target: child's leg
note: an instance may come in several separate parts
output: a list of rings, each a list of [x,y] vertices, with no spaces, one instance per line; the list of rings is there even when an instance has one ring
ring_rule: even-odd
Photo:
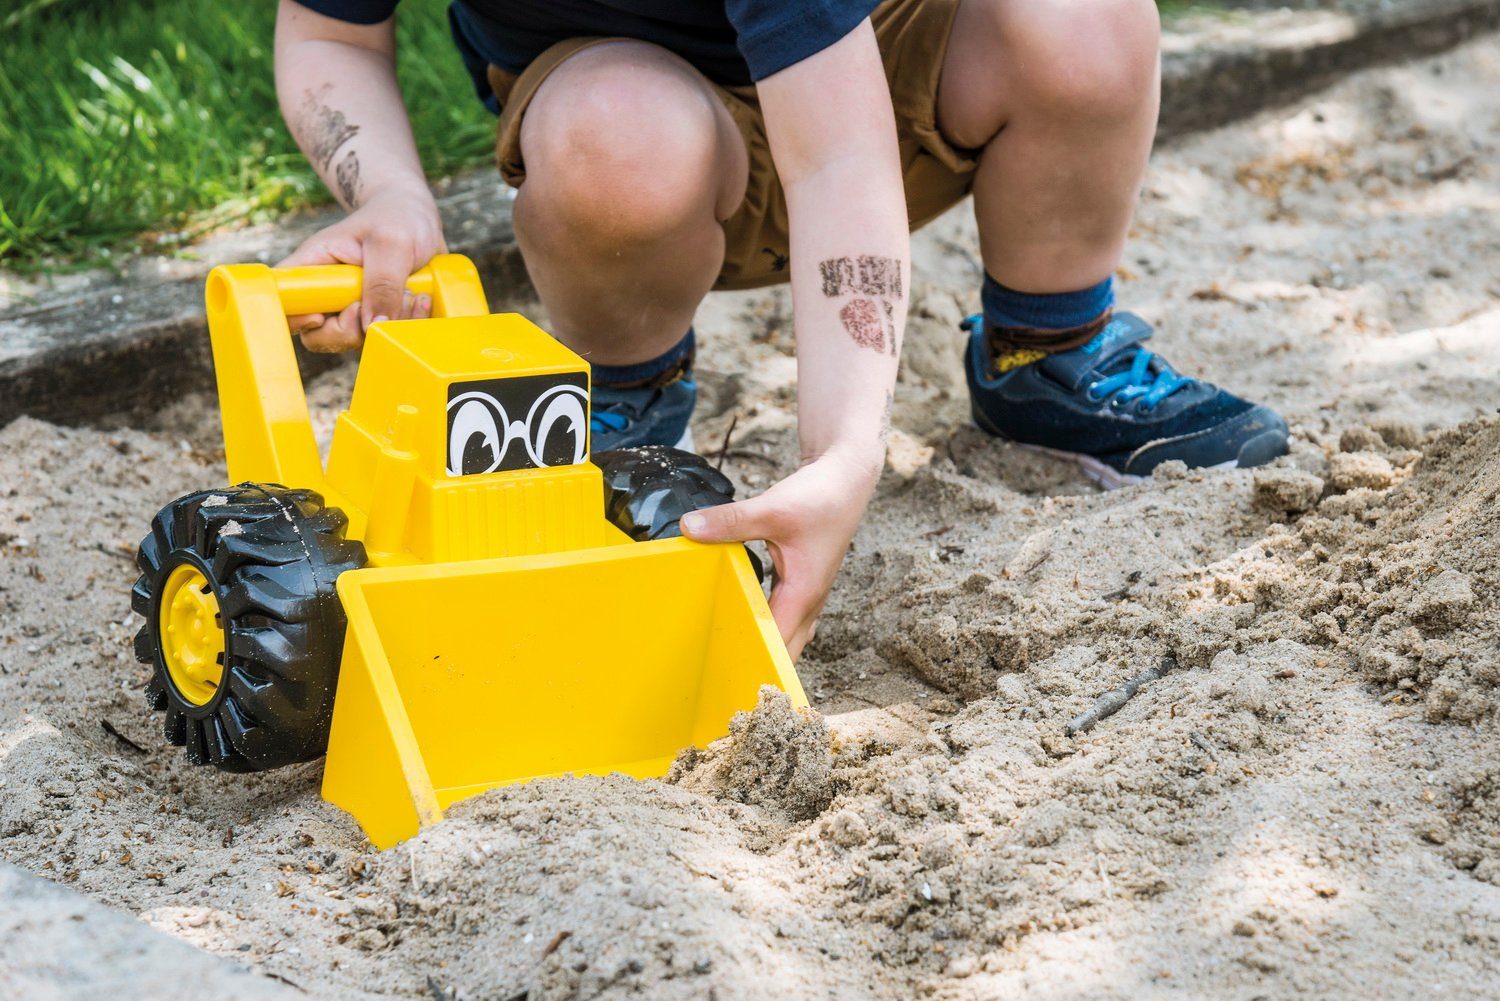
[[[634,366],[670,355],[689,329],[695,310],[718,276],[725,250],[722,223],[740,203],[746,186],[747,154],[738,129],[709,83],[683,60],[656,46],[621,40],[588,48],[568,58],[539,87],[521,123],[521,146],[527,173],[517,195],[513,219],[528,271],[550,315],[553,333],[597,366]]]
[[[955,19],[938,93],[938,121],[945,138],[960,148],[983,150],[973,187],[983,261],[989,274],[1008,288],[1037,293],[1083,290],[1109,277],[1118,263],[1153,139],[1159,101],[1158,17],[1154,0],[963,0]]]
[[[1286,452],[1288,427],[1276,412],[1182,373],[1143,346],[1152,329],[1133,314],[1114,313],[1112,275],[1121,255],[1154,134],[1159,101],[1158,20],[1154,0],[960,0],[938,87],[938,125],[949,144],[980,151],[973,190],[986,278],[982,289],[983,315],[971,322],[966,365],[975,422],[993,434],[1074,457],[1107,487],[1149,475],[1160,463],[1174,459],[1192,466],[1255,466]]]

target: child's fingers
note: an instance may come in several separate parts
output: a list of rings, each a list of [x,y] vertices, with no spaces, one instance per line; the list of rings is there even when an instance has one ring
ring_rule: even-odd
[[[795,660],[807,642],[811,639],[824,604],[824,596],[802,584],[800,576],[779,579],[773,589],[769,602],[771,611],[791,657]]]
[[[287,320],[291,333],[299,336],[312,331],[321,326],[326,320],[325,314],[300,314],[298,315],[288,315]]]
[[[317,328],[301,335],[302,342],[308,350],[320,353],[332,353],[355,349],[362,345],[364,338],[360,323],[360,302],[355,302],[335,316],[329,317]]]
[[[376,234],[367,239],[364,246],[364,296],[361,317],[365,327],[381,319],[400,318],[402,314],[406,280],[414,269],[411,245]]]
[[[360,256],[359,242],[346,236],[336,226],[312,235],[285,258],[275,264],[277,268],[314,265],[349,263],[359,264]]]
[[[407,290],[404,296],[400,319],[419,319],[431,317],[431,297],[426,295],[417,295]]]
[[[741,542],[774,537],[776,507],[761,495],[742,501],[703,509],[684,515],[680,524],[685,535],[696,541],[708,543],[721,542]]]
[[[322,264],[339,263],[337,259],[315,238],[304,243],[285,258],[278,262],[274,267],[281,268]]]

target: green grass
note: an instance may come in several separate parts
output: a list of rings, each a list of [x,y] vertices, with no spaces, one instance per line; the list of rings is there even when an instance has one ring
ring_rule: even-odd
[[[1165,23],[1191,14],[1210,17],[1235,18],[1237,11],[1224,0],[1156,0],[1157,7]]]
[[[329,198],[280,121],[272,82],[271,49],[275,4],[269,0],[222,4],[197,0],[35,0],[0,18],[0,264],[20,271],[98,265],[135,246],[169,249],[217,226],[265,217]],[[492,160],[493,119],[472,97],[471,83],[449,38],[444,0],[405,0],[398,17],[400,73],[425,166],[433,176]]]
[[[268,218],[291,209],[330,199],[286,132],[277,111],[270,64],[274,0],[226,3],[198,0],[25,0],[0,17],[0,266],[26,271],[97,265],[135,247],[169,251],[218,226]],[[471,84],[448,35],[445,0],[405,0],[398,18],[400,73],[421,154],[430,176],[492,161],[493,120],[471,96]],[[1160,0],[1165,14],[1205,9],[1203,0]]]

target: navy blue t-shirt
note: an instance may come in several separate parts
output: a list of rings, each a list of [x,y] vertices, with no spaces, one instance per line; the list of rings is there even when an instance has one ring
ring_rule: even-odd
[[[742,85],[761,80],[820,51],[842,38],[869,14],[877,0],[585,0],[454,0],[449,11],[454,35],[481,98],[495,110],[485,72],[489,63],[516,74],[554,43],[578,36],[621,36],[656,43],[683,57],[711,80],[726,85]],[[392,15],[399,0],[297,0],[302,6],[344,21],[363,24],[381,23]]]

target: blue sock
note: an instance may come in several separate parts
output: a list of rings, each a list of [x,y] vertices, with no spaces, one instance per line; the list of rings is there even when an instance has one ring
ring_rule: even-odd
[[[613,388],[635,388],[648,386],[677,369],[690,365],[696,348],[694,330],[690,327],[681,340],[669,350],[661,355],[643,362],[627,365],[613,365],[591,364],[592,383]]]
[[[1097,321],[1114,304],[1113,281],[1112,275],[1092,287],[1070,292],[1039,294],[1020,292],[1006,287],[986,273],[981,294],[986,328],[999,335],[1001,328],[1031,331],[1072,331]]]

